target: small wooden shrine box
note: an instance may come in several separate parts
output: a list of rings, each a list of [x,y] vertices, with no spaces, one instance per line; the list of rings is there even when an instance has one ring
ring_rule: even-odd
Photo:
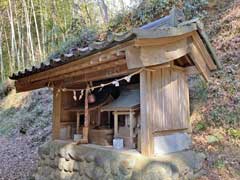
[[[139,89],[133,89],[131,90],[123,90],[120,95],[116,100],[109,104],[103,107],[102,110],[103,111],[113,112],[114,118],[114,138],[123,138],[124,142],[124,147],[129,148],[136,148],[137,144],[137,138],[138,130],[137,128],[140,104],[140,93]]]

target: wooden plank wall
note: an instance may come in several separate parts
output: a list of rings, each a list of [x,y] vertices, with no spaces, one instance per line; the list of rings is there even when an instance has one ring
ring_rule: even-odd
[[[167,68],[163,69],[159,69],[158,71],[152,72],[152,77],[151,81],[152,87],[152,97],[153,95],[152,101],[153,105],[152,108],[153,120],[152,119],[153,134],[161,131],[167,131],[171,130],[184,129],[188,128],[189,124],[189,106],[188,85],[187,80],[184,72],[183,71],[171,68]]]
[[[147,155],[153,155],[153,136],[160,133],[173,132],[181,131],[189,127],[189,103],[188,84],[186,75],[184,71],[179,69],[171,68],[156,68],[155,67],[156,71],[145,71],[140,74],[141,117],[141,150],[142,154]]]

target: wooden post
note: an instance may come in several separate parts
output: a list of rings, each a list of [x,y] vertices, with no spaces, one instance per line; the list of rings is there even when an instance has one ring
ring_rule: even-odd
[[[118,135],[118,116],[117,112],[112,113],[114,114],[114,137],[116,138]]]
[[[140,73],[140,103],[141,123],[140,121],[141,129],[141,153],[144,155],[149,156],[153,154],[153,143],[152,124],[152,110],[151,106],[152,102],[151,81],[151,72],[147,71],[144,71]]]
[[[77,112],[77,122],[76,133],[79,134],[79,130],[80,122],[80,114],[81,113]]]
[[[101,107],[97,108],[98,113],[97,111],[98,115],[97,122],[95,125],[97,125],[99,127],[101,124],[101,108],[99,108]]]
[[[129,126],[130,130],[130,141],[132,147],[133,145],[133,124],[134,116],[134,112],[130,111],[129,116],[129,120],[130,128]]]
[[[88,104],[88,100],[89,86],[87,86],[85,94],[85,107],[84,122],[83,135],[83,139],[88,141],[89,125],[89,117]]]
[[[110,128],[111,121],[110,123],[111,119],[111,112],[106,112],[108,113],[107,117],[108,115],[108,125]]]
[[[57,86],[54,86],[53,91],[53,118],[52,133],[52,137],[53,141],[55,139],[59,139],[60,137],[60,123],[61,119],[62,105],[62,93],[59,85],[55,85]]]

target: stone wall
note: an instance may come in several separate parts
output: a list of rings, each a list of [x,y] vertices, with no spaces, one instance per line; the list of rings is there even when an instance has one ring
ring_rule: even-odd
[[[39,157],[38,168],[34,178],[37,180],[81,180],[89,179],[96,180],[123,180],[127,179],[140,180],[145,180],[149,179],[153,180],[158,179],[182,179],[182,177],[189,179],[194,178],[195,174],[199,174],[202,167],[202,159],[205,157],[201,154],[197,154],[192,151],[189,151],[167,155],[155,158],[149,158],[141,155],[136,150],[120,151],[105,147],[94,145],[76,145],[73,143],[68,143],[64,141],[53,141],[45,144],[39,148]]]

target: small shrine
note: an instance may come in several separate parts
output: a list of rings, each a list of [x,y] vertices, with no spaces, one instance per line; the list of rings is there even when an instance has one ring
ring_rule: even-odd
[[[201,22],[197,19],[186,21],[181,9],[173,8],[169,15],[131,31],[120,34],[110,33],[103,42],[96,41],[84,47],[71,48],[68,53],[59,56],[20,72],[13,74],[10,78],[14,80],[18,92],[28,91],[45,87],[53,88],[53,114],[52,139],[73,142],[79,146],[89,144],[104,148],[114,148],[114,142],[122,143],[122,150],[133,150],[145,156],[155,156],[191,149],[191,133],[188,77],[198,74],[208,81],[213,71],[221,67],[208,39]]]
[[[140,101],[140,94],[139,89],[132,89],[128,90],[122,91],[121,95],[114,101],[112,103],[108,104],[102,108],[102,111],[112,112],[112,113],[114,117],[114,138],[122,138],[124,143],[124,147],[129,148],[135,148],[137,147],[137,143],[138,127],[140,127],[141,126],[137,123],[140,123],[139,119]]]

